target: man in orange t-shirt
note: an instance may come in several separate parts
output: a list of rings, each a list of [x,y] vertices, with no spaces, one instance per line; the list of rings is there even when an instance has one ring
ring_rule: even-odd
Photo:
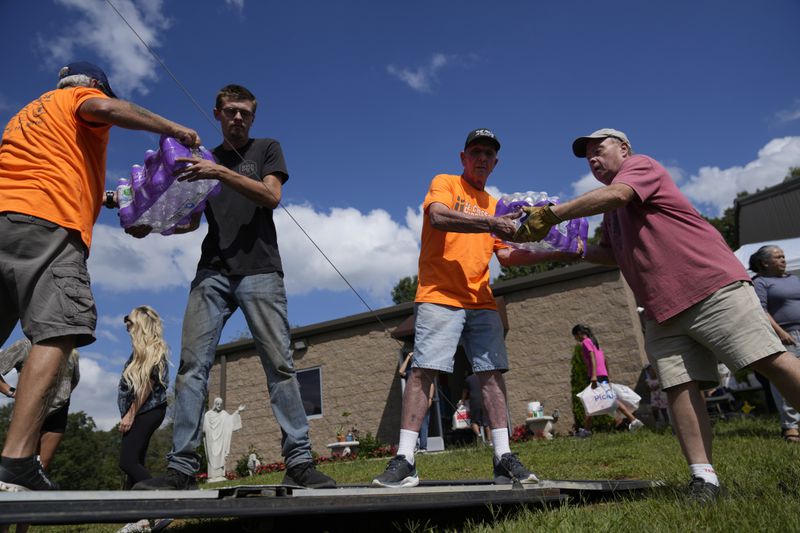
[[[190,147],[199,144],[197,132],[116,97],[103,70],[91,63],[77,62],[60,69],[57,89],[45,93],[18,112],[5,128],[0,146],[0,312],[0,345],[5,342],[18,322],[33,345],[17,387],[14,409],[0,461],[0,491],[55,489],[36,456],[39,433],[57,384],[57,378],[73,348],[89,344],[95,340],[96,311],[86,264],[91,242],[92,228],[103,204],[113,208],[115,201],[113,193],[104,194],[106,151],[110,126],[115,126],[173,136]]]
[[[535,252],[507,247],[499,238],[509,239],[515,232],[517,214],[494,217],[497,200],[485,191],[486,181],[498,162],[499,140],[488,128],[470,131],[460,156],[464,172],[459,176],[442,174],[434,177],[423,205],[424,213],[415,310],[415,338],[413,364],[404,394],[400,438],[397,454],[389,463],[384,473],[373,479],[373,485],[385,487],[409,487],[419,484],[414,458],[414,449],[421,424],[428,406],[430,386],[439,371],[452,373],[456,349],[461,343],[480,382],[484,410],[490,425],[494,450],[493,469],[495,483],[502,484],[518,480],[523,483],[537,483],[537,479],[510,450],[504,380],[502,374],[508,370],[508,358],[504,342],[503,328],[489,284],[489,263],[494,253],[503,266],[527,264],[547,260],[573,260],[576,255],[560,252]]]

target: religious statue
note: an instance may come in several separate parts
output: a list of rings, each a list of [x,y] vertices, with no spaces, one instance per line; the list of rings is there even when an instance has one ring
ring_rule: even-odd
[[[240,412],[246,408],[241,404],[233,414],[228,413],[222,409],[222,399],[218,397],[214,401],[212,409],[205,413],[203,427],[205,448],[208,464],[208,482],[225,481],[225,463],[230,450],[231,439],[233,431],[241,429],[241,421]]]

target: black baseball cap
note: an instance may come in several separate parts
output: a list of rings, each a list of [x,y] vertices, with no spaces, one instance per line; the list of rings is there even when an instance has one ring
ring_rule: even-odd
[[[494,145],[496,151],[500,151],[500,143],[495,134],[491,130],[484,128],[481,128],[470,131],[466,140],[464,148],[466,148],[473,143],[481,140],[485,140]]]
[[[59,80],[71,75],[85,75],[100,82],[105,90],[104,91],[107,95],[113,98],[117,98],[110,85],[107,77],[104,71],[99,67],[91,63],[83,61],[68,64],[59,71]]]

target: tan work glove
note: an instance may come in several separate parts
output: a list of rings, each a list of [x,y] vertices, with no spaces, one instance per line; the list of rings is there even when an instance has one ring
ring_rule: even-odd
[[[563,222],[550,208],[550,205],[539,207],[522,207],[523,212],[527,214],[527,218],[515,233],[512,239],[513,242],[534,242],[542,240],[553,226]]]

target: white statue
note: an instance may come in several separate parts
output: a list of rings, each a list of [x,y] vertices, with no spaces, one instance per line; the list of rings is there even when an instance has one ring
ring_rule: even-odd
[[[225,462],[230,450],[231,439],[233,431],[241,429],[241,418],[239,414],[246,407],[241,404],[234,413],[230,414],[222,409],[222,398],[215,398],[212,409],[205,413],[203,427],[205,448],[208,464],[208,482],[225,481]]]
[[[255,476],[258,472],[258,468],[262,465],[258,458],[256,453],[251,453],[248,458],[247,467],[249,472],[249,476]]]

